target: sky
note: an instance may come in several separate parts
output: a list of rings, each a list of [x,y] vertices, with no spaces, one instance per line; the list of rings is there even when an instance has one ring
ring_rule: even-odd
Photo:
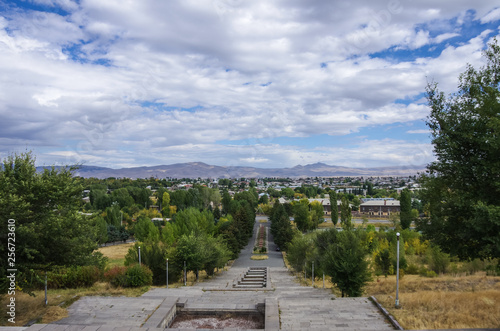
[[[320,162],[348,167],[416,166],[434,161],[430,134],[425,122],[429,112],[425,96],[426,85],[435,81],[445,94],[456,91],[459,76],[468,63],[478,68],[483,65],[482,52],[500,31],[500,8],[498,1],[442,0],[360,0],[356,1],[310,0],[38,0],[11,1],[0,0],[0,158],[32,149],[39,165],[58,165],[81,164],[115,168],[197,162],[221,166],[290,167]]]

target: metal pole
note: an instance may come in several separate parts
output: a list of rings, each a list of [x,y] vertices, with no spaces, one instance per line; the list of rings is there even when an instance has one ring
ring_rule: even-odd
[[[306,270],[306,263],[305,261],[304,272],[304,278],[307,283]]]
[[[47,290],[47,272],[45,272],[45,304],[47,307],[48,303]]]
[[[187,280],[186,265],[186,261],[184,261],[184,286],[186,286]]]
[[[325,287],[325,275],[323,272],[323,290]]]
[[[141,265],[141,253],[140,246],[138,246],[138,253],[139,265]]]
[[[123,226],[122,224],[123,220],[123,213],[124,212],[120,211],[121,215],[121,221],[120,225]]]
[[[168,290],[168,257],[166,260],[166,287]]]
[[[314,261],[312,261],[312,287],[314,287]]]
[[[396,274],[397,278],[396,289],[396,296],[395,307],[398,308],[399,308],[399,244],[400,234],[399,232],[395,235],[397,235],[397,269]]]

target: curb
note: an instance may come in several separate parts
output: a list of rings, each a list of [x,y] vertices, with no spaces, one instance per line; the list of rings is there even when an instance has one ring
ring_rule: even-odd
[[[404,330],[401,326],[391,314],[384,308],[383,308],[374,296],[369,297],[369,298],[377,307],[391,323],[397,330]]]

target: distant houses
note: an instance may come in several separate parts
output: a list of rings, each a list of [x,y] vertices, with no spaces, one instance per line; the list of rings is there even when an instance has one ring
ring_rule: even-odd
[[[360,206],[360,213],[362,214],[374,216],[388,216],[395,213],[400,213],[400,201],[391,199],[379,199],[375,200],[371,200],[363,202]]]

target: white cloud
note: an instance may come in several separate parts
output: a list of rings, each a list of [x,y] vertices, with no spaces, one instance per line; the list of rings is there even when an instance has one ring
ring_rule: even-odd
[[[481,23],[486,23],[493,22],[499,20],[500,20],[500,8],[496,8],[492,10],[489,13],[482,17],[481,18]]]
[[[129,2],[88,0],[77,3],[67,0],[37,0],[45,5],[62,7],[69,15],[17,10],[0,15],[0,127],[1,154],[16,147],[37,146],[43,160],[81,159],[100,165],[148,164],[193,161],[221,164],[231,163],[291,166],[308,161],[350,162],[331,157],[330,153],[346,152],[355,164],[411,161],[412,154],[392,149],[393,140],[367,139],[366,146],[375,141],[391,151],[386,158],[353,156],[352,152],[369,153],[368,148],[351,147],[329,150],[306,150],[274,143],[279,137],[306,137],[323,134],[339,136],[357,132],[366,127],[425,119],[429,110],[418,102],[407,105],[394,102],[398,100],[411,100],[423,93],[427,80],[437,80],[445,91],[453,91],[457,77],[467,63],[481,64],[481,52],[491,31],[457,45],[448,45],[441,54],[416,59],[376,58],[371,53],[392,50],[414,50],[426,45],[438,44],[460,35],[460,26],[452,26],[452,18],[468,19],[468,9],[476,10],[475,19],[495,21],[494,1],[485,1],[475,5],[463,0],[437,4],[431,1],[374,3],[367,0],[355,4],[347,2],[236,0],[188,1],[133,1]],[[412,142],[407,147],[425,144]]]

